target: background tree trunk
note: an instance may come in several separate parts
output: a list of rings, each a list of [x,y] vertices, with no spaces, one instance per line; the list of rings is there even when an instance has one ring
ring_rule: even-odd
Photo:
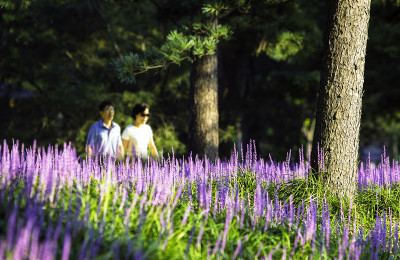
[[[328,16],[324,48],[320,87],[316,116],[316,125],[313,142],[312,157],[312,168],[318,171],[317,175],[325,181],[332,192],[340,197],[353,195],[356,190],[358,165],[359,136],[364,78],[364,69],[370,10],[370,0],[336,0],[329,1]],[[324,156],[324,170],[318,163],[319,156],[317,149],[318,145]]]
[[[209,158],[213,160],[218,157],[218,148],[219,144],[218,135],[218,124],[219,120],[218,101],[217,54],[204,56],[193,63],[191,71],[190,90],[189,133],[189,151],[193,152],[193,155],[197,154],[202,158],[205,154]]]

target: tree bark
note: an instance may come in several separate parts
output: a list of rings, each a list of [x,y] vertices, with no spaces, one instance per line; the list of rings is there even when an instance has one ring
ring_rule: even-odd
[[[193,155],[198,155],[201,157],[206,156],[212,160],[216,159],[218,156],[218,148],[219,144],[218,129],[219,116],[218,107],[218,88],[217,65],[217,54],[204,56],[193,63],[191,71],[190,86],[189,137],[189,151],[193,152]]]
[[[358,163],[359,136],[364,76],[364,69],[370,12],[370,0],[329,0],[328,17],[325,38],[319,95],[316,114],[316,126],[314,134],[311,163],[316,175],[326,183],[329,190],[339,197],[350,197],[355,194],[357,185]],[[324,166],[317,163],[321,158],[318,151],[318,146],[324,157]]]

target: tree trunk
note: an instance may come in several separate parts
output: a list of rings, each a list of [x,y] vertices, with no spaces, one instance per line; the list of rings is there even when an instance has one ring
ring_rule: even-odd
[[[334,194],[341,197],[350,197],[355,194],[357,181],[358,165],[359,136],[364,76],[364,69],[368,31],[368,25],[370,13],[370,0],[330,0],[329,4],[328,17],[325,38],[320,87],[316,115],[316,126],[314,134],[312,154],[312,166],[316,173],[327,185],[329,189]],[[324,156],[324,167],[318,165],[319,155],[317,149],[318,145]]]
[[[193,156],[197,154],[201,157],[207,155],[207,157],[213,160],[218,157],[218,148],[219,144],[218,135],[218,123],[219,119],[218,104],[218,88],[217,65],[217,54],[204,56],[193,63],[191,71],[190,88],[189,135],[189,151],[193,152]]]

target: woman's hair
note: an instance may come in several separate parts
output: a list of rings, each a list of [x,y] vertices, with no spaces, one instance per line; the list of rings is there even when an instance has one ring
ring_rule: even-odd
[[[132,113],[131,115],[133,119],[135,119],[137,114],[138,114],[145,111],[145,110],[150,108],[150,106],[148,104],[144,103],[140,103],[136,104],[133,108]]]

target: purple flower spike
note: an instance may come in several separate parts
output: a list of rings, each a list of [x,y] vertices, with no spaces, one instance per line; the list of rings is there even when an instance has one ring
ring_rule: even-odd
[[[9,218],[7,228],[7,242],[8,248],[12,248],[14,244],[15,234],[15,228],[17,219],[18,209],[16,205],[15,205]]]
[[[238,244],[233,256],[232,257],[231,259],[233,260],[236,259],[240,252],[242,247],[242,243],[240,238],[238,241]]]
[[[183,217],[181,222],[181,226],[184,226],[186,224],[187,218],[189,214],[189,213],[191,210],[191,206],[189,203],[186,209]]]
[[[189,253],[189,252],[192,242],[196,227],[196,225],[193,225],[191,229],[187,243],[187,246],[185,252],[186,257]]]
[[[218,238],[215,245],[214,246],[213,250],[211,256],[212,254],[212,256],[216,254],[218,249],[219,249],[219,245],[221,241],[222,236],[223,234],[221,233]]]
[[[255,256],[255,260],[256,259],[259,257],[259,253],[260,254],[263,247],[263,243],[261,242],[258,250]],[[247,238],[244,239],[247,240]]]
[[[3,241],[0,241],[0,259],[5,259],[6,257],[5,258],[5,253],[7,245],[5,241],[1,240]]]
[[[71,235],[69,231],[69,229],[67,229],[64,239],[62,256],[62,260],[68,260],[69,258],[71,247],[72,240]]]
[[[280,244],[279,244],[272,250],[271,250],[267,257],[268,259],[272,260],[272,257],[275,252],[280,248]]]
[[[204,230],[204,222],[200,227],[200,228],[197,239],[196,243],[196,247],[197,247],[199,248],[201,244],[201,241]]]

